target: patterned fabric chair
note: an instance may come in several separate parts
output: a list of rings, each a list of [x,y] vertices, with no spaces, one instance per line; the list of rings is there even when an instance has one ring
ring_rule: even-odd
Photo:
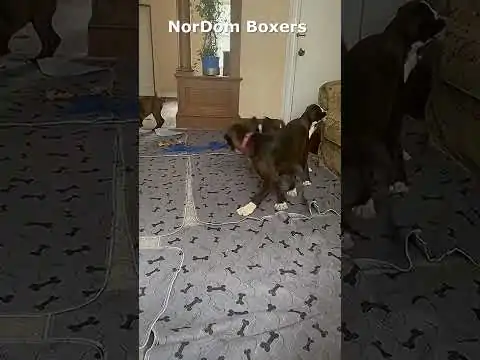
[[[326,167],[339,176],[341,175],[341,80],[324,83],[321,87],[320,86],[318,103],[327,111],[326,119],[322,125],[321,132],[321,139],[318,152],[319,158],[324,164]]]
[[[479,139],[480,127],[480,30],[478,19],[480,11],[480,2],[470,1],[462,1],[458,2],[448,2],[450,8],[441,10],[448,14],[447,31],[443,43],[443,47],[438,49],[439,63],[434,74],[433,87],[427,107],[426,118],[433,141],[436,145],[446,150],[459,160],[473,172],[480,173],[480,143]]]

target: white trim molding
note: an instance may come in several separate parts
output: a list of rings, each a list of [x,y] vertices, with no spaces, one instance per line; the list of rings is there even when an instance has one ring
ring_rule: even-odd
[[[291,120],[291,116],[293,101],[295,74],[296,64],[297,58],[296,53],[297,43],[297,39],[296,33],[288,33],[286,44],[285,66],[283,94],[283,120],[287,123]],[[302,0],[290,0],[289,23],[299,23],[301,14]]]

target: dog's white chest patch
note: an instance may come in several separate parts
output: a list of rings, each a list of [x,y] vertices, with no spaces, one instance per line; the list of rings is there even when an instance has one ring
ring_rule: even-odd
[[[418,62],[418,55],[417,53],[419,48],[420,48],[425,44],[422,42],[417,42],[412,45],[412,46],[407,56],[404,66],[404,82],[407,82],[409,76],[416,66]]]
[[[316,121],[312,123],[309,130],[309,139],[311,138],[317,127],[318,121]]]
[[[259,133],[262,133],[263,131],[263,126],[260,122],[257,127]]]

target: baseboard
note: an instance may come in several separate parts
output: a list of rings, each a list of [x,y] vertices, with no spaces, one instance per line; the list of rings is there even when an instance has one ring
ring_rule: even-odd
[[[177,98],[177,93],[175,92],[161,92],[163,93],[159,93],[156,95],[160,98],[163,98],[167,100],[176,100]]]

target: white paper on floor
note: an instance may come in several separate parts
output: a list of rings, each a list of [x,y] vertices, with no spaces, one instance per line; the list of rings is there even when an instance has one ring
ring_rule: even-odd
[[[107,68],[83,64],[72,59],[56,57],[47,58],[38,60],[38,65],[41,71],[45,75],[54,77],[75,76],[88,74],[107,70]]]
[[[182,135],[183,133],[184,132],[178,131],[174,131],[170,129],[166,128],[156,128],[155,131],[156,135],[162,137],[168,137]]]
[[[165,128],[176,128],[176,117],[178,110],[178,102],[176,101],[166,101],[163,106],[161,111],[161,115],[165,121],[165,122],[163,126]]]

